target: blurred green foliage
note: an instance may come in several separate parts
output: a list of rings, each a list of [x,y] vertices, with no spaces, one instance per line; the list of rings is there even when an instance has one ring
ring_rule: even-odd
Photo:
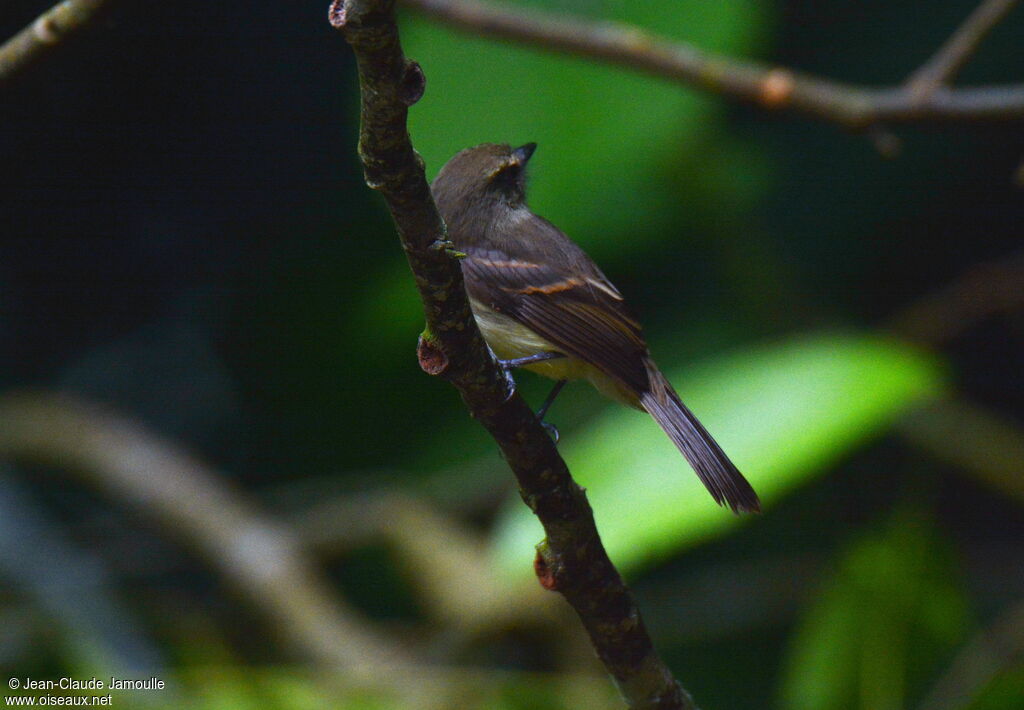
[[[458,150],[484,142],[538,143],[539,151],[531,167],[530,206],[575,238],[600,262],[624,250],[645,250],[667,229],[681,197],[678,184],[669,178],[671,168],[700,145],[698,138],[720,106],[707,97],[610,66],[466,36],[453,43],[450,29],[413,17],[406,25],[405,52],[421,63],[428,77],[428,91],[410,115],[410,131],[416,147],[426,161],[431,176]],[[724,0],[714,3],[691,2],[641,3],[614,0],[600,3],[538,3],[547,6],[598,14],[601,20],[629,22],[673,38],[695,42],[706,49],[744,55],[764,36],[763,9],[749,0]],[[628,241],[614,238],[628,233]]]
[[[928,517],[918,511],[900,510],[882,524],[866,531],[840,554],[833,578],[824,580],[817,600],[808,608],[792,640],[782,684],[780,707],[784,710],[894,710],[907,706],[908,696],[917,695],[937,664],[964,638],[969,618],[967,598],[951,551]]]
[[[104,402],[220,469],[230,485],[317,553],[325,576],[381,635],[431,660],[418,671],[340,677],[314,669],[186,543],[189,535],[106,497],[57,468],[15,462],[0,475],[22,487],[0,499],[0,671],[37,678],[105,672],[138,675],[132,661],[174,682],[174,697],[116,696],[116,707],[272,708],[619,708],[572,619],[546,615],[527,578],[540,529],[515,497],[506,466],[450,387],[419,372],[413,351],[423,318],[388,216],[356,166],[356,89],[351,56],[315,3],[256,3],[245,8],[187,0],[174,4],[120,3],[107,23],[10,88],[0,134],[6,191],[0,214],[0,386],[62,389]],[[968,272],[1019,251],[1024,202],[1009,180],[1024,152],[1020,126],[900,130],[904,155],[882,162],[864,136],[789,117],[781,119],[623,69],[467,36],[405,12],[401,19],[406,52],[425,68],[428,92],[410,112],[412,137],[432,176],[455,151],[481,142],[540,143],[531,167],[530,203],[594,255],[642,320],[657,361],[762,495],[765,514],[738,518],[717,507],[650,419],[601,400],[583,384],[567,388],[552,413],[570,467],[587,488],[605,543],[636,587],[656,644],[704,708],[775,707],[781,710],[882,710],[919,707],[970,644],[1024,597],[1021,503],[975,482],[1021,475],[1006,459],[971,470],[994,427],[1015,452],[1024,419],[1021,314],[993,309],[951,341],[912,346],[884,325]],[[700,47],[854,81],[897,82],[935,49],[975,4],[970,0],[941,4],[824,2],[537,0],[525,4],[641,26]],[[434,569],[451,588],[484,574],[509,616],[450,618],[430,606],[431,594],[461,599],[458,588],[435,590],[390,548],[388,508],[370,503],[397,491],[413,497],[447,524]],[[944,397],[964,399],[987,413],[967,429],[948,422],[942,433],[958,455],[936,457],[899,434],[905,410]],[[1020,710],[1024,693],[1022,655],[1010,644],[1005,655],[977,656],[992,666],[955,710]],[[1021,13],[1013,14],[963,73],[965,82],[1019,81]],[[0,11],[7,37],[43,8],[26,0]],[[519,373],[516,381],[530,402],[540,402],[549,384]],[[983,291],[970,291],[947,319],[990,306]],[[430,525],[403,533],[428,550]]]

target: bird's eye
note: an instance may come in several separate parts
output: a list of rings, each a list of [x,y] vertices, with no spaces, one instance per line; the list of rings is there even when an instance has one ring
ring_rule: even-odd
[[[522,173],[522,166],[513,162],[503,164],[491,173],[489,177],[490,184],[496,187],[508,189],[517,185]]]

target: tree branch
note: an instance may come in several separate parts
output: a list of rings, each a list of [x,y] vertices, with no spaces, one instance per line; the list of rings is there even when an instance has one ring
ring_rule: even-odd
[[[886,327],[901,337],[932,347],[938,347],[961,336],[993,316],[1008,315],[1024,308],[1024,252],[1019,252],[998,260],[972,265],[948,284],[898,310],[890,317]]]
[[[419,362],[426,372],[444,377],[457,388],[470,411],[493,435],[518,480],[522,497],[541,520],[547,538],[538,548],[536,567],[544,587],[560,591],[578,613],[599,656],[632,708],[694,708],[692,701],[654,651],[633,598],[603,549],[585,493],[574,481],[551,440],[487,348],[471,315],[457,253],[453,252],[425,178],[423,163],[412,147],[406,124],[408,107],[421,98],[426,82],[418,65],[404,57],[394,15],[395,0],[334,0],[329,12],[330,23],[342,32],[356,55],[361,91],[361,126],[359,150],[368,186],[381,192],[393,218],[420,293],[427,325],[419,344]]]
[[[982,483],[1014,499],[1024,502],[1024,480],[1021,476],[1021,463],[1024,459],[1024,433],[1017,424],[970,402],[940,399],[909,411],[895,423],[897,431],[909,442],[938,460],[956,467]]]
[[[907,82],[908,88],[920,95],[927,95],[942,85],[952,82],[956,76],[978,48],[985,37],[1010,11],[1017,4],[1018,0],[984,0],[980,4],[929,61],[913,73]]]
[[[874,88],[856,86],[807,75],[789,69],[724,57],[700,50],[688,44],[668,40],[634,26],[608,22],[594,22],[518,8],[514,10],[470,0],[402,0],[407,6],[475,35],[514,40],[555,51],[607,61],[734,99],[772,109],[793,111],[856,129],[882,124],[1005,120],[1024,119],[1024,84],[953,89],[940,85],[924,95],[908,87]]]
[[[4,85],[37,59],[45,55],[71,35],[76,33],[89,24],[108,0],[65,0],[40,15],[34,22],[10,39],[0,47],[0,86]]]

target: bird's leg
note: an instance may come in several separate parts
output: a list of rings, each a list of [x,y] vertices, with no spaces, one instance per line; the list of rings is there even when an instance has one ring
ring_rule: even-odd
[[[497,360],[504,370],[509,370],[521,367],[538,362],[566,357],[564,354],[555,352],[541,352],[533,355],[506,360]]]
[[[556,382],[542,405],[537,411],[536,416],[542,423],[546,414],[560,392],[567,382],[566,378]]]
[[[528,356],[506,360],[498,360],[499,364],[506,372],[510,378],[510,370],[539,362],[566,357],[564,354],[555,352],[543,352]],[[560,434],[554,425],[544,421],[544,417],[566,382],[564,379],[557,382],[536,414],[538,420],[552,437],[556,444],[559,440]]]
[[[568,380],[563,379],[557,381],[536,414],[538,420],[550,434],[557,445],[560,438],[559,430],[553,424],[544,421],[544,417],[562,389]]]

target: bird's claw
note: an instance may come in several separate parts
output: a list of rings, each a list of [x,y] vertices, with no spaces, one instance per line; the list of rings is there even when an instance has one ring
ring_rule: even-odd
[[[559,431],[555,425],[545,421],[541,420],[540,422],[543,427],[551,437],[554,443],[557,445],[560,439],[560,435]]]
[[[555,352],[543,352],[527,356],[504,360],[499,359],[498,362],[501,367],[507,371],[523,367],[527,365],[566,357],[564,354]]]

